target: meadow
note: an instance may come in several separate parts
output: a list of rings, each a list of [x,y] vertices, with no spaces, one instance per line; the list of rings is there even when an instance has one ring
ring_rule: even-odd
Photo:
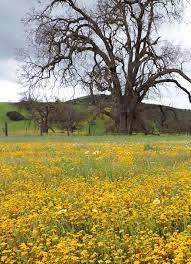
[[[7,143],[2,141],[6,138],[0,138],[0,263],[109,263],[191,263],[191,145],[189,136],[152,136],[148,137],[138,136],[128,137],[122,136],[94,137],[34,137],[28,138],[18,136],[6,139]]]

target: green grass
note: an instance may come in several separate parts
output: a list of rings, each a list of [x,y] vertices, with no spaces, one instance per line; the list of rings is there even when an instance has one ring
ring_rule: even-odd
[[[26,127],[30,125],[29,124],[27,121],[12,121],[6,116],[7,112],[12,111],[16,111],[20,112],[25,115],[26,113],[24,111],[18,110],[16,106],[12,103],[0,103],[0,134],[2,134],[3,129],[5,125],[5,122],[9,123],[8,124],[8,129],[11,134],[17,132],[19,130],[26,130]],[[31,128],[32,129],[33,129],[32,125]]]
[[[29,134],[23,135],[17,134],[19,135],[12,135],[8,137],[0,136],[0,142],[64,142],[83,143],[90,142],[95,143],[93,142],[100,143],[117,143],[121,144],[126,143],[144,143],[145,145],[145,149],[148,150],[150,149],[153,150],[152,145],[154,143],[180,143],[191,144],[191,135],[166,135],[166,134],[159,136],[155,136],[151,135],[147,136],[141,134],[129,136],[127,135],[115,135],[93,136],[68,136],[61,133],[57,134],[52,134],[40,136],[41,135],[35,135]]]

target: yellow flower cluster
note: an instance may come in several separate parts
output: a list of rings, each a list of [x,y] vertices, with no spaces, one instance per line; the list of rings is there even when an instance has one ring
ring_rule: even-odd
[[[157,144],[151,145],[135,144],[51,143],[19,143],[17,144],[1,144],[0,151],[0,263],[75,263],[141,263],[191,263],[191,147],[183,144]]]

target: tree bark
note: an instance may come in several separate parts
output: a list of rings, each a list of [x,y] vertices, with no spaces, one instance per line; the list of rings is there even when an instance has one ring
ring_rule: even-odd
[[[41,128],[42,133],[48,134],[49,130],[49,126],[46,124],[41,124],[40,128]]]
[[[48,134],[49,130],[49,127],[45,126],[42,127],[42,132]]]
[[[133,123],[136,116],[137,102],[136,98],[129,97],[125,96],[124,95],[118,103],[117,108],[116,114],[117,112],[116,120],[115,118],[116,127],[118,127],[118,132],[121,133],[125,134],[132,135],[133,131]]]
[[[94,94],[93,88],[90,84],[90,89],[91,103],[92,105],[96,105],[95,95]]]
[[[134,116],[134,112],[130,112],[130,114],[128,111],[124,112],[119,113],[119,123],[118,121],[119,125],[119,133],[128,134],[128,135],[132,135],[133,131],[133,126]]]

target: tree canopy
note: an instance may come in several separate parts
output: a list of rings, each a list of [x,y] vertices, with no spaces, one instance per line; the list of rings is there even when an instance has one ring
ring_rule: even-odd
[[[31,87],[41,84],[52,77],[63,86],[80,84],[89,88],[93,96],[95,91],[110,93],[113,99],[112,116],[119,131],[124,132],[132,133],[134,119],[140,117],[137,113],[138,106],[151,90],[160,89],[162,84],[172,84],[187,94],[191,102],[191,96],[188,89],[180,83],[178,76],[190,83],[191,81],[190,77],[185,74],[184,67],[185,58],[179,48],[169,42],[164,40],[160,34],[160,28],[163,24],[180,19],[183,11],[184,0],[97,0],[93,1],[92,5],[85,5],[82,1],[76,0],[48,0],[43,10],[37,10],[27,16],[26,21],[30,36],[30,44],[22,68],[22,77],[25,83]],[[29,56],[29,49],[31,52]]]

